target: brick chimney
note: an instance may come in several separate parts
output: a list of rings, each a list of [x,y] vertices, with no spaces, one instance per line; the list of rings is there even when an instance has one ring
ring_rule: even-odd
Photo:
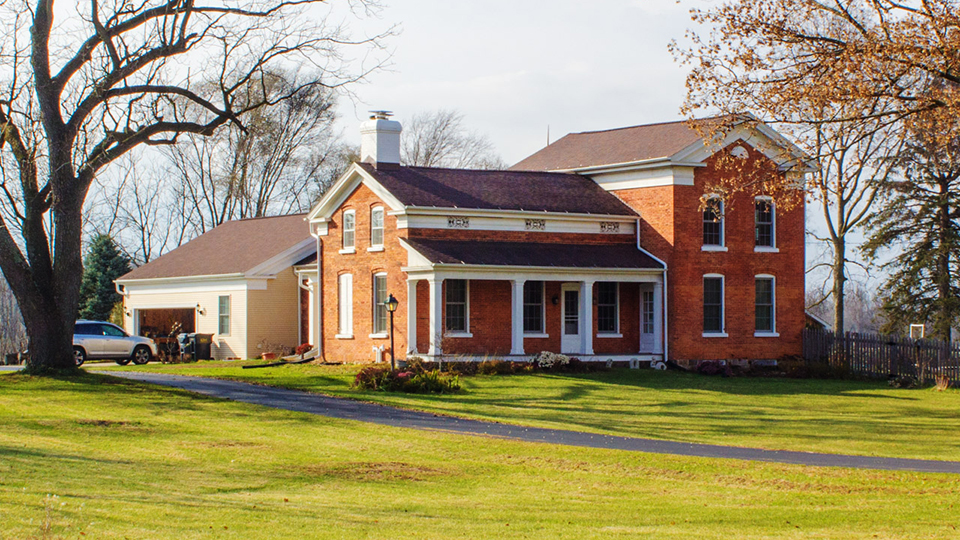
[[[362,162],[372,164],[378,167],[383,165],[394,166],[399,166],[400,160],[400,136],[402,129],[401,123],[389,119],[393,114],[389,111],[371,111],[370,119],[362,123],[360,127],[361,137],[361,148],[360,157]]]

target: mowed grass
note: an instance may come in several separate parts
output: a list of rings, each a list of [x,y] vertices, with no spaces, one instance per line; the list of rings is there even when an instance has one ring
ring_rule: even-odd
[[[960,476],[817,468],[561,447],[391,428],[235,403],[93,375],[60,381],[8,374],[0,376],[0,538],[284,538],[407,539],[548,538],[767,539],[771,538],[870,539],[956,538],[960,508]]]
[[[470,418],[525,425],[689,442],[698,442],[771,449],[947,460],[960,460],[960,390],[894,389],[882,382],[710,377],[685,373],[627,369],[584,375],[556,375],[548,374],[463,377],[463,392],[455,395],[417,395],[361,391],[350,388],[358,366],[294,365],[245,371],[235,363],[202,362],[197,364],[171,365],[154,364],[136,369],[232,379],[291,388]]]

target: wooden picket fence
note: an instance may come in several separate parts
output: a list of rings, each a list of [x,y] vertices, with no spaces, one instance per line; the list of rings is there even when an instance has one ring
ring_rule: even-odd
[[[808,364],[826,364],[839,372],[857,376],[884,378],[892,376],[911,376],[923,383],[934,383],[937,377],[946,377],[951,381],[960,381],[960,342],[951,342],[869,334],[847,333],[840,335],[825,330],[807,329],[803,331],[803,357]]]

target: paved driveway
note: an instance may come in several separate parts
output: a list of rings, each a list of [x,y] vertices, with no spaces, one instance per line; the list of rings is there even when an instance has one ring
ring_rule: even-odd
[[[367,422],[397,427],[496,437],[530,442],[688,456],[746,460],[803,465],[903,471],[935,472],[960,474],[960,462],[857,456],[769,450],[702,444],[696,444],[627,437],[603,435],[564,430],[526,427],[449,417],[280,388],[230,381],[175,375],[128,371],[111,371],[103,373],[128,379],[182,389],[215,397],[293,411],[305,412],[329,417]]]

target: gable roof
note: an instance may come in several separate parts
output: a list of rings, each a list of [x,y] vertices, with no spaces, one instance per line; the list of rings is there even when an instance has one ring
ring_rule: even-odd
[[[811,170],[805,153],[790,141],[749,113],[732,117],[726,116],[641,125],[622,128],[569,134],[514,165],[509,170],[577,171],[614,166],[636,166],[646,162],[700,162],[720,149],[739,140],[743,140],[782,166],[800,166],[803,171]],[[713,127],[724,127],[722,141],[705,141],[700,129],[708,131]]]
[[[597,166],[632,162],[669,157],[685,149],[703,137],[693,128],[688,120],[635,126],[608,130],[573,133],[567,135],[514,165],[509,170],[566,170]]]
[[[636,212],[615,196],[607,192],[590,179],[577,174],[522,171],[473,170],[415,167],[376,167],[362,162],[359,167],[399,201],[403,206],[447,208],[498,210],[636,216]]]
[[[311,240],[309,228],[305,222],[305,214],[246,219],[226,222],[179,247],[121,277],[117,281],[251,273],[266,263],[291,251]],[[296,255],[294,262],[303,259],[304,255]]]

